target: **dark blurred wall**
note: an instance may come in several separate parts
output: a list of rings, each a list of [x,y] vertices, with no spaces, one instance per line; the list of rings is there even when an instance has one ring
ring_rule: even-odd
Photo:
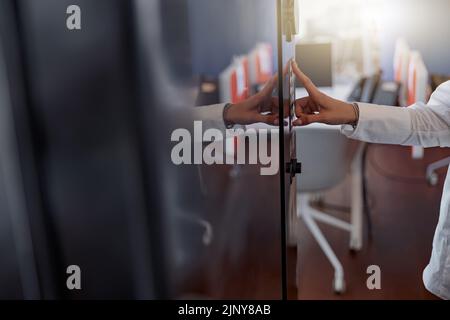
[[[183,79],[190,78],[192,74],[191,51],[188,6],[188,0],[166,0],[160,2],[160,16],[165,18],[161,20],[161,29],[166,36],[161,39],[164,45],[165,53],[170,61],[171,73],[177,75],[179,81],[181,76]]]
[[[276,50],[276,0],[188,0],[191,47],[194,74],[202,74],[216,76],[229,65],[234,55],[246,54],[259,42],[271,42]]]

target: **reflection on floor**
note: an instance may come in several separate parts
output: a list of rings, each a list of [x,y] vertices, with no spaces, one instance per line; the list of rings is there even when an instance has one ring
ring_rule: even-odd
[[[280,299],[281,295],[280,238],[280,215],[279,176],[259,176],[259,166],[221,166],[203,166],[202,171],[207,191],[208,215],[207,219],[212,223],[214,230],[214,241],[204,254],[203,267],[188,281],[186,289],[194,292],[196,296],[220,299]]]
[[[351,255],[348,250],[348,236],[338,230],[320,226],[343,264],[346,273],[347,293],[337,297],[332,290],[332,268],[306,229],[301,225],[299,276],[296,280],[297,248],[288,248],[289,299],[435,299],[423,287],[421,274],[430,256],[432,239],[438,216],[439,205],[446,168],[440,171],[440,181],[437,187],[429,187],[423,175],[427,164],[450,155],[449,149],[427,149],[423,160],[411,160],[409,147],[381,146],[370,146],[367,165],[369,197],[373,221],[373,239],[369,243],[366,236],[363,250],[355,255]],[[258,175],[259,167],[243,166],[237,179],[229,179],[229,166],[202,167],[208,191],[210,219],[215,229],[215,241],[207,250],[201,269],[185,283],[185,288],[197,296],[230,299],[280,299],[280,230],[278,177],[262,177]],[[381,266],[381,290],[368,290],[366,286],[366,268],[373,264]],[[325,196],[326,202],[341,205],[348,205],[348,180]]]

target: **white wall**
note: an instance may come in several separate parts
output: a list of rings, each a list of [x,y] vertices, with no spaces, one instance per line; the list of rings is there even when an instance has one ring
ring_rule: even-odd
[[[394,49],[395,38],[404,36],[412,48],[418,50],[422,53],[425,62],[431,73],[435,73],[450,74],[450,0],[378,0],[383,3],[379,26],[379,31],[381,55],[381,66],[384,71],[384,77],[391,80],[393,76],[392,65],[392,61]]]

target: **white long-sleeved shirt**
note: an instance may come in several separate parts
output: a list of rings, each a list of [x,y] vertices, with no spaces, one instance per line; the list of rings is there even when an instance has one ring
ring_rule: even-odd
[[[406,108],[397,108],[385,106],[378,106],[367,104],[359,104],[360,110],[360,117],[356,129],[347,125],[343,126],[342,132],[350,138],[375,143],[407,145],[429,147],[450,147],[450,80],[437,88],[432,95],[428,104],[419,103]],[[423,274],[423,280],[426,288],[434,294],[444,299],[450,299],[450,169],[445,182],[441,203],[439,220],[434,236],[432,253],[430,261]]]
[[[196,121],[202,121],[203,127],[207,129],[210,128],[215,128],[225,132],[226,129],[223,118],[223,110],[226,104],[217,104],[215,105],[197,107],[193,108],[193,119]]]

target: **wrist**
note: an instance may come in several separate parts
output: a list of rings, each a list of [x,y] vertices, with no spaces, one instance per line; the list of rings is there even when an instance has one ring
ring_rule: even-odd
[[[352,105],[354,112],[355,117],[353,122],[352,123],[353,127],[356,128],[356,125],[357,127],[359,121],[360,113],[359,105],[355,102],[351,104]]]
[[[346,123],[355,127],[358,123],[359,119],[359,107],[357,103],[347,103],[346,107],[347,111]]]
[[[223,119],[224,123],[227,128],[231,128],[236,124],[236,120],[234,119],[233,114],[234,109],[235,109],[233,104],[229,103],[225,105],[223,111]]]

